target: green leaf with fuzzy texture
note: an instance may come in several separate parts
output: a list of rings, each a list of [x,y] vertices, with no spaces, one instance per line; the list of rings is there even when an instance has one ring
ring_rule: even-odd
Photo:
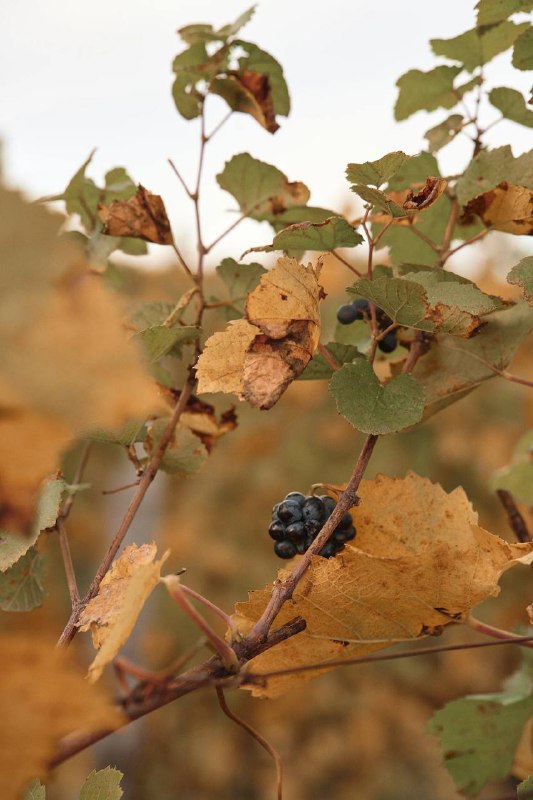
[[[8,569],[0,574],[0,610],[18,612],[28,611],[41,605],[45,592],[42,584],[44,559],[34,547],[30,547],[24,555],[20,558]]]
[[[501,694],[468,696],[449,703],[434,714],[428,726],[428,731],[438,737],[444,756],[444,763],[460,792],[469,796],[477,795],[488,780],[506,777],[511,769],[515,752],[525,724],[533,713],[533,696],[524,697]]]
[[[492,89],[488,96],[489,100],[493,106],[499,110],[505,118],[528,127],[533,127],[533,110],[527,108],[525,100],[523,96],[520,92],[510,88],[504,87]]]
[[[508,283],[520,286],[524,294],[526,301],[533,306],[533,256],[529,256],[524,258],[509,271],[507,278]]]
[[[309,191],[303,183],[290,183],[285,175],[275,167],[267,163],[254,158],[247,153],[241,153],[230,159],[225,165],[223,171],[216,176],[219,186],[233,196],[237,202],[242,213],[247,215],[254,219],[271,221],[276,219],[276,215],[295,205],[300,206],[305,204],[309,198]]]
[[[290,98],[282,67],[274,57],[254,44],[243,40],[235,40],[233,46],[243,50],[244,54],[239,57],[239,70],[251,71],[267,76],[272,100],[273,110],[276,115],[287,116],[290,112]]]
[[[456,105],[458,101],[453,84],[455,78],[461,71],[461,67],[439,66],[432,70],[425,72],[415,69],[409,71],[399,78],[396,84],[399,89],[399,93],[394,110],[396,120],[400,121],[405,119],[420,110],[432,111],[440,107],[448,109]]]
[[[23,556],[36,541],[42,531],[55,525],[60,509],[63,496],[68,487],[64,480],[52,478],[44,481],[41,487],[35,517],[28,535],[21,534],[4,530],[0,531],[0,572],[5,572]]]
[[[299,380],[316,380],[329,379],[335,371],[331,365],[326,359],[321,352],[316,352],[311,359],[303,372],[299,377]],[[353,362],[357,359],[362,357],[361,354],[354,345],[344,344],[337,342],[330,342],[325,347],[332,357],[335,362],[339,365]]]
[[[513,52],[512,63],[514,67],[520,70],[527,71],[533,70],[533,27],[528,27],[515,42]]]
[[[338,411],[358,430],[364,433],[379,435],[394,433],[418,423],[422,418],[424,407],[424,389],[411,375],[401,375],[392,379],[389,383],[382,385],[374,372],[373,368],[366,359],[361,359],[352,364],[346,364],[334,373],[330,382],[330,391],[335,399]]]
[[[123,773],[116,769],[109,766],[98,771],[93,770],[87,778],[80,792],[80,800],[120,800],[123,794],[123,790],[120,786],[121,779],[123,778]]]
[[[439,335],[432,341],[429,351],[419,359],[412,373],[424,386],[426,395],[426,417],[432,415],[448,405],[460,399],[482,383],[495,376],[494,367],[499,370],[505,369],[522,341],[533,329],[533,309],[523,302],[519,302],[514,306],[494,313],[487,317],[487,323],[476,336],[468,339]]]
[[[389,181],[392,176],[397,172],[410,157],[401,151],[394,151],[373,162],[355,163],[348,164],[346,171],[347,180],[351,183],[356,184],[373,184],[376,188]]]
[[[213,41],[224,41],[236,35],[244,25],[248,23],[254,14],[256,6],[254,5],[240,15],[234,23],[225,25],[216,31],[211,24],[191,24],[178,29],[178,33],[182,40],[188,44],[205,43]]]
[[[200,439],[187,427],[178,424],[174,435],[161,463],[161,469],[168,473],[183,476],[191,475],[199,471],[207,458],[207,451]],[[153,455],[169,423],[169,417],[155,419],[151,426],[148,437],[144,445],[149,455]]]
[[[92,429],[86,438],[97,443],[119,445],[125,447],[131,446],[135,443],[144,441],[146,437],[146,429],[144,420],[134,420],[114,430],[98,429]]]
[[[533,796],[533,776],[529,776],[529,777],[520,783],[517,787],[517,800],[532,800]]]
[[[515,158],[509,145],[505,145],[496,149],[481,151],[477,157],[471,161],[461,178],[457,181],[456,190],[457,198],[462,205],[466,205],[469,201],[505,182],[533,189],[533,149]]]
[[[453,140],[462,127],[464,122],[464,117],[460,114],[452,114],[442,122],[428,130],[425,134],[428,144],[428,149],[431,154],[437,152],[447,144]]]
[[[533,2],[530,0],[481,0],[476,4],[477,14],[477,26],[483,26],[490,25],[501,22],[513,14],[519,12],[530,12],[533,8]]]
[[[234,302],[243,301],[252,290],[258,285],[262,275],[267,271],[262,265],[256,262],[242,264],[231,258],[225,258],[216,269],[217,274],[227,287],[231,297]]]
[[[46,796],[46,791],[45,786],[41,784],[40,780],[34,780],[28,787],[25,792],[23,800],[45,800]]]
[[[250,252],[269,252],[278,250],[289,251],[312,251],[329,252],[337,248],[349,248],[357,246],[363,242],[363,238],[343,217],[333,217],[323,222],[317,223],[304,222],[286,227],[275,236],[272,245],[252,248]]]
[[[510,48],[518,37],[528,28],[529,23],[516,24],[509,21],[504,21],[498,24],[481,28],[474,28],[456,37],[449,39],[433,39],[429,41],[435,54],[461,63],[467,71],[472,72],[478,67],[488,63],[497,55]]]
[[[190,326],[168,327],[164,325],[157,325],[140,331],[134,335],[134,339],[141,342],[147,353],[148,357],[153,364],[173,351],[180,352],[175,349],[180,347],[184,344],[191,342],[198,338],[200,334],[200,329],[194,326]]]

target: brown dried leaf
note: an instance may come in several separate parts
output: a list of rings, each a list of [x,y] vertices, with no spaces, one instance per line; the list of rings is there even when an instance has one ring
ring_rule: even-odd
[[[274,114],[270,80],[266,74],[248,70],[229,72],[226,78],[216,78],[210,85],[210,92],[217,94],[224,98],[231,108],[235,111],[248,114],[258,121],[261,126],[271,133],[275,133],[279,127]]]
[[[2,723],[0,737],[0,770],[3,800],[19,800],[26,783],[33,778],[45,776],[60,739],[75,731],[89,731],[102,728],[119,728],[123,722],[122,716],[99,689],[89,686],[82,673],[71,660],[65,650],[56,648],[54,641],[35,634],[30,637],[18,635],[4,636],[1,642],[2,658],[0,662],[0,704]]]
[[[189,400],[185,409],[180,418],[180,423],[190,429],[203,443],[210,454],[218,439],[237,427],[237,417],[233,407],[222,413],[218,420],[214,407],[193,395]]]
[[[463,219],[468,219],[473,214],[478,215],[486,226],[515,235],[533,235],[533,191],[525,187],[502,182],[495,188],[471,200],[464,209]]]
[[[147,191],[143,186],[139,185],[137,193],[127,200],[115,200],[109,206],[99,205],[98,214],[104,225],[103,233],[114,237],[132,237],[159,244],[172,245],[173,239],[170,224],[162,198]]]
[[[402,205],[405,210],[423,210],[433,205],[440,197],[444,191],[448,182],[444,179],[435,177],[427,177],[425,184],[421,190],[409,190],[407,195]]]
[[[102,581],[98,594],[87,605],[80,616],[79,627],[81,631],[91,630],[93,643],[98,652],[89,668],[89,680],[92,684],[100,677],[106,664],[112,660],[129,637],[148,597],[159,581],[161,567],[171,552],[167,550],[159,561],[154,561],[157,549],[155,543],[138,546],[133,544],[125,548],[124,552],[114,563]]]
[[[207,342],[203,353],[199,360],[197,370],[199,392],[233,392],[241,399],[246,399],[252,406],[267,409],[272,407],[293,380],[300,375],[317,347],[320,333],[320,319],[318,303],[322,295],[316,272],[310,267],[303,267],[295,259],[279,258],[275,268],[263,275],[258,286],[249,294],[246,305],[246,319],[231,323],[224,332],[214,334]]]
[[[252,671],[263,673],[312,663],[360,657],[395,643],[437,633],[450,622],[462,619],[472,607],[499,592],[498,579],[503,571],[519,562],[530,563],[533,559],[533,544],[511,545],[477,526],[477,515],[460,487],[448,495],[440,486],[409,472],[404,479],[379,476],[373,481],[363,481],[359,491],[361,502],[352,514],[357,531],[356,546],[348,546],[335,558],[314,557],[311,566],[298,585],[291,600],[285,604],[274,623],[274,629],[298,615],[307,621],[307,630],[251,660]],[[248,632],[264,609],[273,588],[251,591],[248,602],[237,604],[234,620],[241,632]],[[251,689],[256,696],[273,697],[327,670],[271,678],[266,687],[255,686]]]

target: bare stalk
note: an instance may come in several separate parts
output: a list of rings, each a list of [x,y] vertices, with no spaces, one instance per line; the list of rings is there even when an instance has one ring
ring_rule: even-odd
[[[496,493],[503,507],[507,514],[509,524],[515,535],[518,542],[526,543],[532,540],[528,527],[524,519],[517,506],[511,493],[502,489],[498,489]]]

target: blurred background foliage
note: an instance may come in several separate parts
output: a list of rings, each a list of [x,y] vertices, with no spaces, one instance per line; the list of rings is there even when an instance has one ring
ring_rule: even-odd
[[[244,691],[227,692],[228,704],[277,746],[285,764],[285,790],[288,800],[412,800],[452,800],[459,797],[440,761],[437,743],[424,730],[433,709],[460,695],[499,690],[502,678],[519,664],[518,649],[504,647],[477,651],[454,652],[382,664],[354,666],[335,671],[277,700],[256,701]],[[348,478],[363,439],[336,411],[325,382],[295,382],[275,408],[265,413],[238,403],[238,429],[220,440],[201,473],[185,481],[159,474],[138,515],[128,541],[157,541],[160,552],[171,547],[170,571],[187,567],[185,581],[227,611],[250,590],[273,580],[279,567],[267,533],[272,505],[291,490],[308,492],[312,483],[342,484]],[[257,800],[274,796],[274,768],[261,747],[221,713],[214,692],[202,690],[152,714],[58,768],[46,792],[49,800],[71,800],[91,768],[114,764],[126,774],[123,783],[127,800]],[[408,468],[441,484],[448,491],[461,484],[479,513],[482,527],[512,541],[504,514],[488,484],[494,470],[508,463],[516,440],[533,422],[533,392],[495,377],[467,397],[413,430],[380,439],[366,475],[403,476]],[[73,556],[84,589],[121,517],[132,489],[105,496],[102,492],[135,480],[134,468],[119,448],[94,444],[86,476],[93,488],[77,497],[69,526]],[[198,633],[160,588],[149,601],[124,652],[129,658],[149,668],[162,668],[198,641]],[[68,596],[57,543],[52,544],[47,577],[48,596],[43,607],[25,615],[4,615],[3,626],[56,632],[68,615]],[[524,567],[503,578],[501,597],[485,604],[478,616],[507,629],[527,622],[528,572]],[[183,288],[173,269],[151,272],[121,267],[116,274],[130,305],[149,300],[175,301]],[[351,278],[338,262],[326,260],[321,280],[328,294],[324,307],[325,328],[333,329],[335,311]],[[483,290],[510,297],[512,291],[488,260],[477,280]],[[533,379],[530,338],[515,358],[511,371]],[[512,781],[485,789],[483,800],[512,795]],[[480,638],[466,630],[448,628],[443,638],[448,642]],[[533,763],[527,741],[521,751],[520,777],[532,771]],[[79,447],[66,455],[65,474],[71,477],[79,456]],[[87,637],[78,636],[74,646],[85,659],[91,648]],[[207,296],[221,292],[214,274],[206,280]],[[212,398],[220,410],[228,408],[228,398]],[[212,327],[224,322],[213,311]]]

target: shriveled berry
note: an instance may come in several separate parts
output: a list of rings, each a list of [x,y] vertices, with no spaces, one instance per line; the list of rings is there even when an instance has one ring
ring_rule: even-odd
[[[284,500],[280,505],[277,514],[279,519],[288,524],[302,520],[302,509],[299,504],[291,500]]]
[[[391,353],[396,349],[397,345],[397,340],[394,331],[390,331],[384,338],[378,342],[378,347],[382,352],[387,353]]]
[[[274,551],[279,558],[288,559],[293,558],[296,554],[297,550],[294,544],[286,539],[282,541],[277,541],[274,546]]]
[[[286,539],[286,529],[284,524],[279,520],[274,520],[269,527],[268,532],[272,539],[277,540]]]

